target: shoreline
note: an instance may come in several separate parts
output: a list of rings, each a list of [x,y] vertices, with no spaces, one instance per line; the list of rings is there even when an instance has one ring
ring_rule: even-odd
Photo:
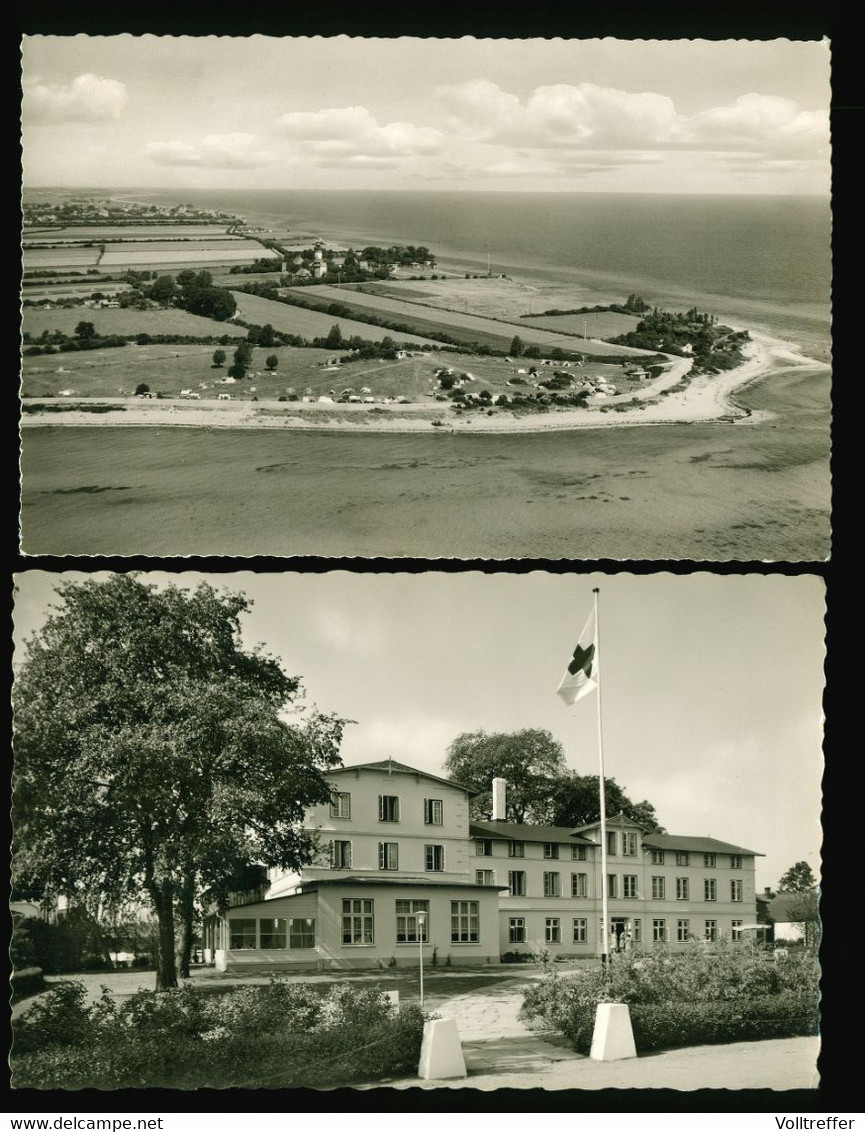
[[[21,428],[62,427],[130,428],[135,427],[297,431],[351,434],[368,433],[438,433],[446,435],[531,434],[606,428],[644,427],[721,422],[734,424],[755,423],[772,418],[770,413],[755,413],[737,406],[729,399],[732,393],[761,378],[795,369],[820,371],[829,368],[780,339],[751,330],[752,338],[745,348],[746,360],[734,370],[692,378],[686,390],[660,397],[658,385],[672,384],[668,373],[643,392],[644,408],[632,407],[618,411],[611,406],[632,399],[629,393],[610,400],[610,409],[564,409],[518,416],[498,409],[493,415],[450,419],[450,407],[398,405],[391,410],[382,408],[373,416],[368,408],[339,405],[340,419],[335,422],[330,415],[335,409],[297,403],[265,402],[239,402],[190,405],[188,401],[168,400],[139,403],[121,413],[96,414],[86,410],[21,414]],[[94,398],[92,403],[128,405],[130,399]]]

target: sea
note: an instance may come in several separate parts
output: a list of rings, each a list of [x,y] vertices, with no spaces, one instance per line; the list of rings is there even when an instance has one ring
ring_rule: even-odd
[[[690,559],[698,561],[820,561],[830,550],[829,497],[831,217],[828,199],[815,197],[468,192],[141,190],[117,194],[150,203],[181,203],[225,210],[274,231],[314,235],[346,247],[398,243],[428,246],[442,263],[564,285],[589,302],[638,293],[650,303],[680,309],[693,305],[792,342],[814,361],[813,369],[778,372],[739,390],[735,401],[754,412],[751,422],[620,428],[540,435],[363,435],[151,428],[31,428],[24,430],[22,544],[26,553],[525,559]]]

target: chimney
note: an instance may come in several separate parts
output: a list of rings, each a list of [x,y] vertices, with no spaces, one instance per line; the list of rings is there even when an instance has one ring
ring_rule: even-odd
[[[506,820],[506,788],[507,784],[505,779],[496,777],[492,781],[492,820],[497,821],[502,821]]]
[[[772,894],[772,892],[771,887],[765,887],[764,889],[764,893],[766,898],[771,898]]]

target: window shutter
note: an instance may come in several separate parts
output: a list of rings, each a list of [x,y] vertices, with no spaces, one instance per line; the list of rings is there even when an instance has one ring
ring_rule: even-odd
[[[332,839],[329,843],[330,868],[336,868],[335,851],[335,843]]]
[[[350,868],[352,867],[352,843],[347,841],[347,851],[346,856],[345,867]]]
[[[382,821],[384,818],[384,804],[383,795],[378,795],[379,821]]]
[[[384,843],[378,843],[379,863],[379,869],[385,869],[385,850]]]

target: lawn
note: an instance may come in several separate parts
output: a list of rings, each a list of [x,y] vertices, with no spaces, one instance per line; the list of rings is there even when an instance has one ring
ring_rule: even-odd
[[[82,321],[91,321],[99,335],[158,334],[171,334],[197,336],[245,335],[244,330],[229,323],[208,319],[179,309],[149,310],[92,308],[81,306],[75,308],[46,310],[25,307],[22,314],[22,330],[36,339],[45,331],[59,331],[68,335],[74,334],[76,325]]]
[[[419,345],[428,344],[440,346],[441,344],[419,336],[399,334],[365,322],[304,309],[257,296],[238,292],[232,292],[237,300],[239,317],[247,322],[262,325],[269,323],[277,330],[298,335],[310,340],[316,337],[326,337],[335,323],[339,323],[344,339],[356,335],[371,341],[379,341],[388,335],[398,342],[405,340],[415,342]],[[309,294],[300,297],[314,297]],[[341,299],[341,292],[336,295]]]

